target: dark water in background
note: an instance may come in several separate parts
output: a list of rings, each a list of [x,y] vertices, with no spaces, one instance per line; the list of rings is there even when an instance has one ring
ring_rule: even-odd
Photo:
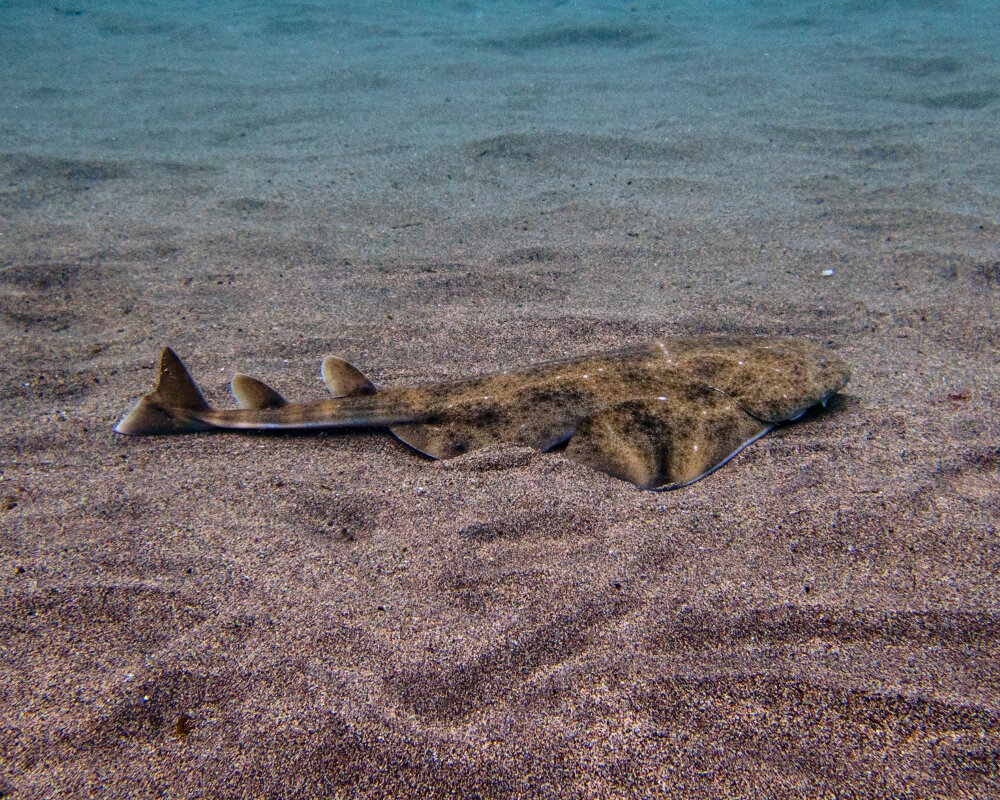
[[[5,2],[0,9],[0,152],[115,160],[143,159],[220,164],[344,159],[352,152],[388,148],[429,148],[511,132],[541,130],[631,134],[655,143],[714,141],[712,151],[691,165],[692,171],[724,171],[740,158],[739,168],[766,185],[768,170],[807,171],[817,159],[868,163],[904,178],[915,164],[931,178],[962,182],[993,197],[1000,172],[1000,4],[993,2],[858,1],[854,2],[686,3],[247,3]],[[871,131],[884,133],[880,144],[864,138]]]

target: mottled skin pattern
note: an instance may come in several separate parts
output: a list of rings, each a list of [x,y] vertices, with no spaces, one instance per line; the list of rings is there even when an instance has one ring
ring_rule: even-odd
[[[849,369],[842,360],[813,344],[795,341],[701,338],[677,338],[615,352],[541,364],[529,368],[444,383],[374,392],[374,387],[346,362],[328,358],[323,371],[332,392],[348,396],[307,403],[286,403],[272,388],[245,376],[236,376],[232,387],[243,408],[236,410],[210,410],[172,350],[163,351],[160,383],[116,429],[125,434],[153,434],[215,429],[255,430],[388,427],[401,441],[434,458],[449,458],[493,444],[517,444],[547,451],[565,444],[565,456],[650,489],[685,485],[709,473],[777,424],[798,417],[811,406],[825,402],[848,381]]]

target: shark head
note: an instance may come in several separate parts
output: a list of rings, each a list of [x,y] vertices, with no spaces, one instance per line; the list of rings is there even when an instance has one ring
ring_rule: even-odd
[[[741,348],[727,348],[705,355],[711,363],[705,383],[735,399],[747,412],[764,421],[778,423],[795,419],[817,404],[826,404],[831,397],[846,385],[850,377],[850,369],[845,361],[820,346],[800,341],[766,341],[746,342]]]

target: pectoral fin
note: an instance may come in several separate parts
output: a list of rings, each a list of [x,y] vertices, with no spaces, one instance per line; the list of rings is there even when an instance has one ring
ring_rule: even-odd
[[[583,420],[570,440],[565,451],[566,457],[648,489],[671,488],[694,482],[722,465],[746,446],[769,431],[773,426],[750,415],[728,396],[704,386],[693,386],[683,392],[684,396],[647,398],[632,400],[597,411]]]

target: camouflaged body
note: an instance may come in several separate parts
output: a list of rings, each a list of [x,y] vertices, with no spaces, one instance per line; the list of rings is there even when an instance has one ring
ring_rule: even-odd
[[[796,418],[813,405],[826,402],[850,377],[845,362],[814,344],[790,340],[676,338],[614,352],[545,363],[525,368],[453,381],[378,391],[349,363],[331,357],[323,365],[324,378],[337,398],[290,404],[269,386],[246,376],[234,377],[233,389],[244,408],[222,411],[207,408],[177,357],[167,350],[161,361],[161,384],[117,428],[122,433],[145,434],[214,429],[259,430],[385,427],[413,448],[434,458],[449,458],[493,444],[515,444],[547,451],[565,446],[565,456],[650,489],[688,484],[716,468],[775,425]],[[167,418],[169,424],[155,423],[153,413]],[[180,396],[187,408],[174,408]]]

